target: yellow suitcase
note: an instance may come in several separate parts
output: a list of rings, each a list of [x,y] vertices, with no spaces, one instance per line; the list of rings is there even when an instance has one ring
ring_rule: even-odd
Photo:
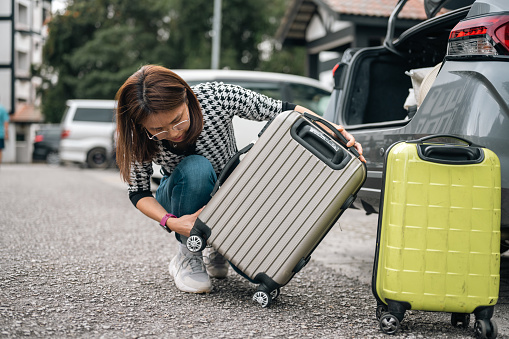
[[[373,274],[372,289],[377,301],[377,316],[382,331],[391,334],[397,331],[406,311],[410,309],[417,310],[451,312],[451,325],[468,327],[471,313],[475,314],[476,320],[474,328],[478,337],[495,338],[497,334],[497,324],[491,319],[495,305],[498,299],[500,263],[501,176],[499,159],[491,150],[474,145],[461,138],[443,135],[435,135],[415,141],[399,142],[392,145],[386,154]],[[467,144],[432,143],[430,139],[460,139]]]

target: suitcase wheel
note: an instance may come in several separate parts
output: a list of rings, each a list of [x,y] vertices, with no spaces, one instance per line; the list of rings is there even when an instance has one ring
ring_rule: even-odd
[[[271,304],[272,300],[271,294],[268,293],[264,291],[257,291],[253,296],[253,301],[257,302],[263,307],[267,307]]]
[[[470,319],[470,314],[466,313],[452,313],[451,316],[451,322],[452,326],[456,327],[467,328],[469,327]]]
[[[399,329],[400,327],[400,323],[397,317],[389,313],[385,313],[383,314],[382,314],[379,320],[380,328],[384,333],[388,334],[392,334],[396,333]]]
[[[186,245],[190,252],[198,252],[203,250],[206,246],[206,242],[199,236],[195,235],[191,235],[187,240]]]
[[[485,319],[477,319],[474,326],[474,330],[476,337],[476,338],[481,339],[489,339],[487,338],[493,339],[497,337],[498,333],[498,328],[496,324],[493,320]]]
[[[381,316],[385,313],[388,312],[388,306],[384,304],[378,304],[376,310],[376,316],[377,320],[380,320]]]
[[[281,293],[281,291],[279,287],[277,288],[270,293],[272,301],[273,300],[275,300]]]

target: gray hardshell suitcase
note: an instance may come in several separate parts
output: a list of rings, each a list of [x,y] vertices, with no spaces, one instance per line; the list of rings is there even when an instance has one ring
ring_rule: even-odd
[[[229,261],[233,268],[251,281],[260,285],[253,299],[266,308],[279,293],[279,288],[284,285],[309,261],[311,253],[345,210],[349,207],[366,178],[366,166],[358,159],[359,155],[353,147],[348,149],[316,124],[316,120],[336,131],[328,122],[310,114],[302,114],[292,110],[280,114],[268,125],[254,145],[248,146],[231,159],[219,177],[213,197],[201,213],[192,230],[187,245],[191,251],[201,251],[205,246],[205,240]],[[232,171],[233,167],[238,163],[240,154],[248,152],[237,167]],[[346,144],[344,137],[338,131],[337,135]]]

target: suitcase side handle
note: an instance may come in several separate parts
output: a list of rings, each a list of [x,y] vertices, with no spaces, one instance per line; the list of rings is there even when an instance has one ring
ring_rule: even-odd
[[[214,196],[216,192],[217,192],[221,185],[223,185],[226,180],[230,175],[239,163],[240,161],[240,157],[244,154],[248,152],[254,145],[254,143],[251,143],[239,151],[231,158],[230,159],[224,167],[219,176],[216,182],[213,190],[210,196]]]

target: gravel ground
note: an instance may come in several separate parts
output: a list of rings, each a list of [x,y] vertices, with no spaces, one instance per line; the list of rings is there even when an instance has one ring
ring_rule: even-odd
[[[459,329],[451,327],[449,314],[413,311],[407,312],[398,336],[388,336],[381,333],[374,315],[376,304],[367,280],[355,278],[356,272],[341,269],[350,259],[338,258],[336,265],[333,257],[340,255],[325,242],[320,246],[315,259],[282,289],[282,294],[270,308],[263,309],[250,300],[256,287],[231,271],[227,279],[214,281],[213,293],[202,295],[184,294],[176,289],[168,272],[168,263],[177,250],[176,241],[131,206],[116,172],[82,170],[71,167],[49,167],[42,165],[3,165],[0,169],[0,274],[0,337],[103,338],[243,338],[248,337],[271,338],[469,338],[473,336],[473,321],[469,329]],[[495,318],[499,326],[499,338],[509,338],[508,302],[509,258],[503,260],[505,280]],[[345,224],[339,231],[347,235],[354,229]]]

